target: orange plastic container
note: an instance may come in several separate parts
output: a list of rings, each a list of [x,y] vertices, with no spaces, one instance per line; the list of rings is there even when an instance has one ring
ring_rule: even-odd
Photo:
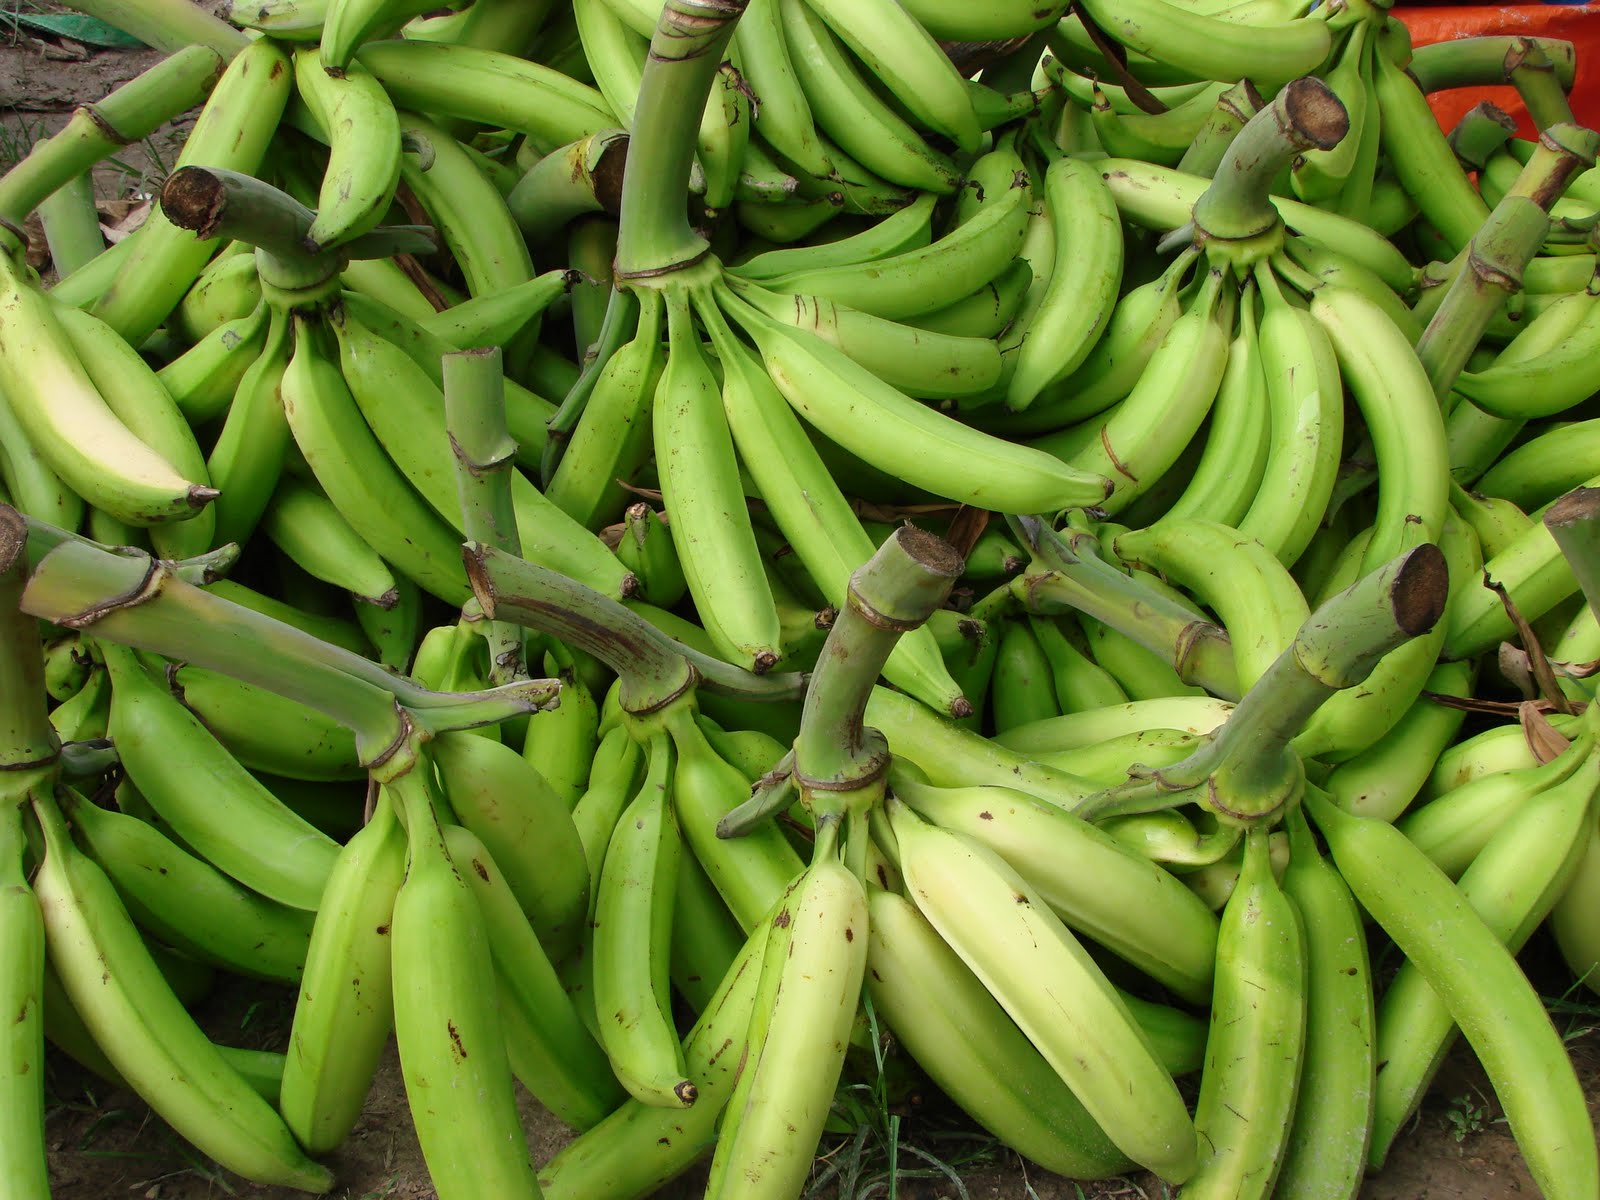
[[[1396,6],[1392,14],[1402,20],[1411,32],[1413,44],[1419,46],[1457,38],[1506,34],[1518,34],[1561,39],[1575,44],[1577,69],[1570,100],[1576,119],[1593,128],[1600,120],[1600,3],[1589,4],[1497,5],[1460,6],[1454,5]],[[1532,138],[1537,135],[1515,90],[1507,86],[1438,92],[1430,97],[1431,105],[1442,127],[1448,130],[1475,104],[1488,99],[1518,119],[1520,136]]]

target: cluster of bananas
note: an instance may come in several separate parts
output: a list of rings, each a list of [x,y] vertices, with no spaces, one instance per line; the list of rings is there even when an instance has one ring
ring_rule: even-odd
[[[945,0],[475,0],[240,0],[224,24],[186,0],[119,0],[114,19],[171,57],[90,107],[0,180],[0,1008],[17,1014],[0,1057],[0,1165],[19,1198],[48,1196],[40,1064],[45,1041],[134,1092],[205,1155],[249,1180],[325,1192],[392,1036],[433,1186],[445,1200],[644,1197],[709,1156],[708,1196],[791,1200],[804,1189],[840,1082],[883,1068],[876,1030],[978,1124],[1030,1160],[1075,1180],[1146,1169],[1188,1197],[1352,1197],[1409,1124],[1454,1037],[1466,1034],[1543,1194],[1589,1200],[1600,1190],[1593,1124],[1562,1042],[1515,956],[1541,926],[1588,987],[1600,971],[1600,764],[1592,666],[1600,657],[1600,430],[1587,405],[1600,386],[1600,139],[1570,112],[1571,46],[1511,36],[1420,48],[1370,0],[1097,0],[955,4]],[[204,104],[147,223],[109,250],[84,212],[83,174],[119,147]],[[283,1054],[217,1045],[188,1011],[219,970],[294,994]],[[1539,137],[1488,105],[1441,131],[1426,93],[1489,82],[1517,87]],[[579,1135],[548,1163],[531,1162],[512,1081]],[[37,210],[60,278],[47,289],[16,252]],[[1380,987],[1368,939],[1397,947],[1401,970]]]

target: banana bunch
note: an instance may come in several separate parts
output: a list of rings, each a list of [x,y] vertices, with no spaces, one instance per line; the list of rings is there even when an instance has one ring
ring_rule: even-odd
[[[884,1067],[872,1020],[976,1122],[1035,1162],[1077,1180],[1146,1168],[1187,1196],[1352,1195],[1405,1128],[1458,1028],[1481,1057],[1541,1191],[1593,1196],[1592,1133],[1565,1056],[1512,957],[1544,920],[1580,978],[1600,954],[1591,916],[1599,892],[1587,492],[1600,476],[1593,429],[1595,147],[1565,101],[1574,63],[1556,44],[1506,38],[1416,50],[1383,6],[1271,0],[964,6],[926,0],[419,5],[407,0],[252,0],[231,18],[261,35],[182,53],[101,103],[0,182],[7,230],[124,141],[210,96],[150,223],[45,292],[0,232],[0,499],[0,557],[0,759],[0,912],[15,1030],[0,1064],[5,1172],[43,1195],[41,1037],[136,1091],[198,1148],[247,1178],[323,1191],[392,1035],[429,1170],[440,1196],[644,1196],[709,1156],[709,1195],[790,1198],[802,1189],[838,1087]],[[297,990],[288,1053],[255,1060],[203,1037],[180,1001],[218,969]],[[1445,137],[1426,106],[1430,91],[1491,79],[1518,87],[1543,136],[1527,143],[1485,108]],[[548,1164],[530,1163],[512,1080],[581,1135]],[[1508,712],[1507,693],[1559,710],[1460,740],[1464,707]],[[1375,990],[1362,909],[1404,964]],[[59,623],[41,661],[35,617]]]

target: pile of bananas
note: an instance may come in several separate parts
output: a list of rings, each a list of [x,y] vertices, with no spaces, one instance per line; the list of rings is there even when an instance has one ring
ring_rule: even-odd
[[[865,1078],[930,1083],[1005,1146],[1074,1181],[1146,1170],[1187,1198],[1352,1198],[1410,1124],[1458,1033],[1480,1060],[1537,1187],[1552,1200],[1600,1195],[1595,1130],[1565,1045],[1517,956],[1541,929],[1580,985],[1600,993],[1600,415],[1600,137],[1571,112],[1572,46],[1516,36],[1416,47],[1382,0],[999,0],[473,0],[237,0],[227,24],[187,0],[77,0],[170,56],[91,106],[0,178],[0,980],[0,1195],[46,1198],[44,1044],[136,1094],[201,1153],[247,1180],[325,1193],[392,1037],[433,1187],[444,1200],[637,1199],[709,1161],[708,1197],[792,1200],[806,1189],[840,1089]],[[146,223],[105,248],[86,181],[95,164],[198,105],[195,126]],[[191,1014],[222,971],[293,999],[281,1053],[220,1045]],[[1538,136],[1486,103],[1442,131],[1430,91],[1513,85]],[[530,1157],[515,1082],[577,1135],[547,1163]],[[55,270],[49,286],[26,266],[23,224],[37,213]]]

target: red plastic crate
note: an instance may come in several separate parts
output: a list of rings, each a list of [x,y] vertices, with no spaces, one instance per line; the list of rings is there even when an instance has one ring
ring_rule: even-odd
[[[1589,127],[1600,125],[1600,3],[1575,5],[1557,4],[1510,6],[1489,5],[1467,6],[1448,5],[1398,6],[1392,12],[1408,26],[1415,46],[1464,37],[1504,34],[1523,34],[1571,41],[1575,45],[1577,69],[1571,100],[1575,117]],[[1506,87],[1459,89],[1434,94],[1429,101],[1442,127],[1448,130],[1475,104],[1488,99],[1518,119],[1520,136],[1532,138],[1537,134],[1514,88]]]

